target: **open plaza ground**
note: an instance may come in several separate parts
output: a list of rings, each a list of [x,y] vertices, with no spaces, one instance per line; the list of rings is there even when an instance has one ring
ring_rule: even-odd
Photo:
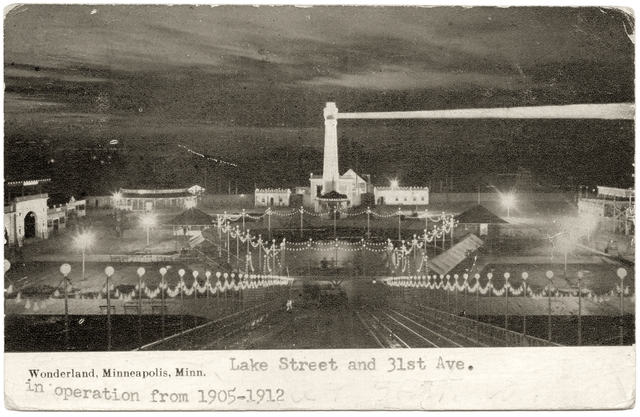
[[[188,236],[174,235],[172,226],[162,226],[178,213],[164,213],[156,216],[156,223],[149,231],[149,245],[145,228],[140,226],[134,213],[130,215],[132,227],[119,236],[109,228],[110,210],[88,211],[85,231],[91,231],[93,242],[86,250],[83,275],[82,252],[74,242],[79,231],[68,230],[48,239],[30,242],[15,253],[11,267],[5,276],[5,287],[15,294],[47,296],[61,288],[62,278],[60,267],[64,262],[71,265],[70,282],[78,293],[97,293],[105,286],[105,267],[114,266],[113,282],[125,286],[135,286],[139,281],[138,268],[145,267],[144,280],[151,283],[160,281],[160,268],[167,267],[165,280],[171,287],[179,282],[178,270],[185,270],[185,281],[191,282],[194,270],[198,273],[199,281],[203,282],[206,272],[246,272],[246,245],[230,238],[228,254],[223,238],[222,248],[211,242],[203,249],[215,263],[207,262],[189,247]],[[522,272],[528,272],[530,287],[542,290],[547,284],[547,270],[554,273],[554,286],[565,291],[575,287],[579,270],[584,274],[582,285],[600,295],[613,291],[620,282],[616,270],[623,267],[628,271],[625,284],[633,294],[635,287],[632,239],[628,236],[615,235],[621,257],[613,257],[603,253],[602,246],[612,239],[608,233],[594,233],[589,240],[564,251],[548,238],[557,222],[570,222],[578,216],[572,205],[560,203],[541,208],[532,207],[515,210],[498,235],[484,237],[485,242],[475,257],[467,259],[450,273],[480,273],[483,286],[488,272],[493,272],[495,286],[500,287],[504,280],[503,273],[510,272],[513,282],[520,282]],[[404,209],[403,219],[399,221],[397,216],[367,219],[365,215],[347,216],[335,220],[329,216],[302,215],[297,214],[289,215],[295,208],[283,208],[274,212],[269,220],[262,210],[255,208],[252,214],[264,213],[260,219],[237,220],[231,224],[249,231],[253,237],[261,236],[269,246],[269,235],[280,243],[283,237],[293,244],[313,239],[317,241],[348,240],[356,242],[366,237],[367,230],[376,242],[392,239],[397,242],[398,234],[408,241],[424,231],[423,209]],[[383,257],[373,252],[339,253],[336,264],[334,252],[287,251],[286,266],[290,275],[302,276],[320,273],[331,275],[332,267],[341,275],[348,274],[374,276],[397,275],[386,267]],[[456,213],[464,209],[464,204],[428,208],[428,213]],[[442,250],[439,242],[427,245],[426,255],[436,257]],[[129,257],[133,262],[106,261],[103,255]],[[396,207],[376,207],[375,212],[383,214],[398,212]],[[454,242],[459,241],[467,233],[462,226],[454,231]],[[255,271],[258,267],[257,250],[252,249],[252,263]],[[145,255],[164,257],[161,261],[149,262]],[[319,270],[327,259],[331,261],[325,271]],[[214,218],[222,212],[208,211]],[[229,213],[242,211],[229,207]],[[448,239],[444,245],[448,248],[452,245]],[[142,257],[135,263],[135,256]]]

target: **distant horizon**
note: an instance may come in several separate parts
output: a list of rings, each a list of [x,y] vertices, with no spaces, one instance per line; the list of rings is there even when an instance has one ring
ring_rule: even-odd
[[[308,174],[322,172],[323,109],[326,102],[336,102],[340,112],[403,111],[592,104],[635,103],[635,50],[633,42],[633,17],[616,8],[584,7],[349,7],[331,6],[295,7],[119,5],[25,5],[12,8],[5,16],[4,174],[7,180],[49,175],[60,190],[80,195],[131,183],[166,185],[208,181],[238,181],[239,188],[308,186]],[[627,188],[634,185],[635,121],[631,120],[341,120],[338,127],[341,173],[351,168],[380,184],[395,176],[405,185],[423,185],[451,179],[461,187],[472,188],[485,177],[526,168],[544,183],[569,187],[603,185]],[[211,159],[183,152],[172,145],[184,145]],[[140,149],[125,156],[113,148]],[[219,160],[239,165],[235,171],[215,161]],[[154,149],[168,143],[165,151]]]

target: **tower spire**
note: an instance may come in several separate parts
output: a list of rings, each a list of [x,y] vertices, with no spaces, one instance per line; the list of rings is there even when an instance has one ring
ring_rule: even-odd
[[[337,132],[337,121],[338,109],[334,102],[327,102],[324,110],[325,126],[324,158],[323,169],[323,186],[322,193],[323,195],[333,190],[337,191],[339,178],[338,159]]]

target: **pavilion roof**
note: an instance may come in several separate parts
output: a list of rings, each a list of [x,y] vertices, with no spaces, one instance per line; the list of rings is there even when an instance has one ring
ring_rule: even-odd
[[[338,193],[337,191],[333,190],[332,190],[318,197],[318,199],[325,200],[346,200],[348,199],[347,195]]]
[[[431,259],[429,265],[430,270],[440,275],[447,274],[464,260],[469,257],[485,243],[480,238],[472,234],[470,234],[461,241],[445,252]]]

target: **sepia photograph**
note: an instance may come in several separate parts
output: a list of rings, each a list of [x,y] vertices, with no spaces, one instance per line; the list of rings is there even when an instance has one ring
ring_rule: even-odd
[[[101,381],[156,378],[201,380],[211,373],[196,362],[174,366],[150,358],[192,357],[187,351],[224,359],[225,373],[247,375],[291,372],[382,372],[394,375],[416,370],[481,372],[453,355],[541,355],[624,352],[635,376],[635,18],[632,8],[592,7],[329,6],[18,4],[4,8],[4,353],[7,366],[21,366],[20,395],[52,395],[49,409],[66,409],[74,401],[88,409],[106,409],[107,399],[121,401],[116,407],[188,408],[186,398],[151,387],[144,393],[106,389]],[[287,389],[250,389],[241,398],[252,409],[262,402],[291,409]],[[229,403],[230,390],[198,390],[190,392],[191,404]],[[602,408],[632,408],[636,389],[624,393],[627,403],[599,403]],[[125,368],[123,360],[128,356],[149,358],[145,367]],[[505,409],[502,403],[425,407]],[[357,409],[382,409],[390,403],[354,403]],[[30,397],[6,408],[39,407]],[[79,389],[91,380],[105,390]],[[422,356],[399,356],[394,352],[429,352]],[[324,401],[305,409],[331,409]],[[12,377],[5,369],[5,396]]]

